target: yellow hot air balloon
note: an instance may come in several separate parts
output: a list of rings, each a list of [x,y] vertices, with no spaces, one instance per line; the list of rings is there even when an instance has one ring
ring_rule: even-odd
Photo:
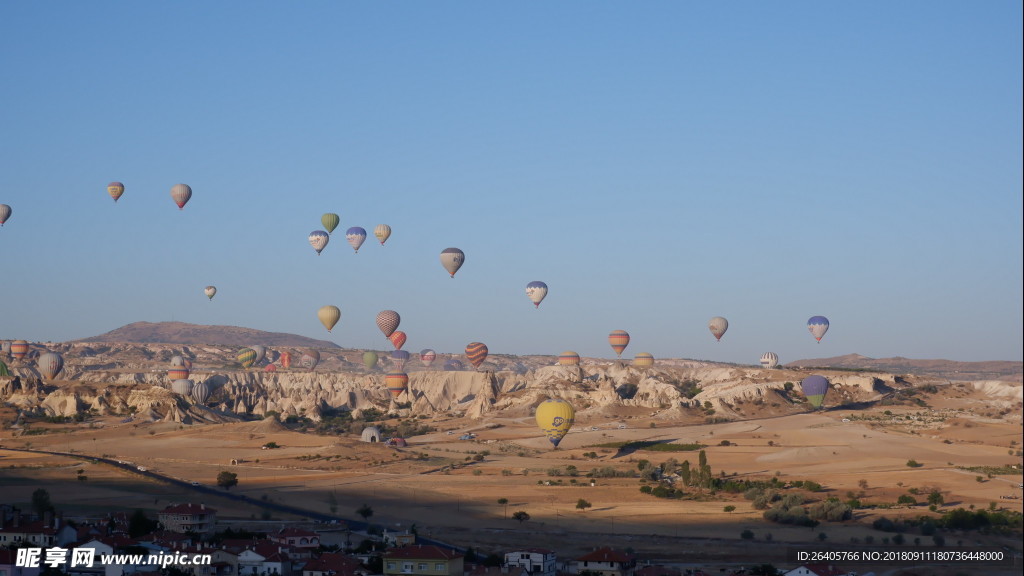
[[[536,410],[536,420],[539,427],[556,448],[562,439],[574,424],[574,408],[567,401],[560,399],[549,399],[539,404]]]
[[[320,308],[317,315],[322,324],[324,325],[329,333],[339,320],[342,313],[338,307],[332,305],[328,305]]]

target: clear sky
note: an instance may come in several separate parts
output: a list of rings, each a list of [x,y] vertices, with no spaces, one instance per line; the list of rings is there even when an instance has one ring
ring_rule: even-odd
[[[1022,360],[1022,9],[1020,0],[960,1],[609,2],[588,0],[551,2],[188,2],[0,2],[0,201],[14,210],[0,234],[0,339],[67,340],[93,336],[139,320],[235,325],[323,338],[346,347],[389,349],[373,320],[381,309],[399,310],[410,351],[460,352],[470,341],[485,341],[493,353],[612,355],[606,335],[617,328],[631,332],[626,354],[753,363],[767,350],[787,360],[848,354],[967,360]],[[306,241],[324,212],[338,212],[342,223],[320,257]],[[438,254],[449,245],[466,251],[466,263],[453,280],[441,267]],[[827,315],[832,328],[818,345],[805,328],[810,315]],[[328,335],[315,312],[327,303],[342,309],[341,322]],[[349,226],[363,226],[371,236],[356,255],[342,236]],[[180,212],[168,192],[179,181],[193,187],[192,201]],[[533,279],[551,287],[539,310],[524,295]],[[730,320],[729,332],[716,344],[706,323],[718,314]],[[376,224],[389,223],[394,233],[383,248],[371,237]],[[115,205],[105,187],[117,179],[127,190]],[[209,283],[220,290],[212,302],[202,292]]]

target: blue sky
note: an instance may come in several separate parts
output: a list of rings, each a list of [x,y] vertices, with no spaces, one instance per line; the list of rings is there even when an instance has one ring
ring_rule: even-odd
[[[470,341],[484,341],[494,353],[612,355],[606,334],[622,328],[633,336],[625,353],[751,363],[770,350],[787,360],[855,353],[876,357],[1022,360],[1022,11],[1020,2],[587,2],[539,3],[447,2],[8,2],[0,4],[0,198],[14,213],[0,232],[3,267],[0,339],[61,340],[89,337],[140,320],[236,325],[328,339],[346,347],[389,348],[372,320],[383,309],[398,310],[412,351],[460,352]],[[394,233],[383,248],[370,238],[357,255],[344,241],[345,228],[389,223]],[[338,212],[342,223],[319,258],[306,240],[324,212]],[[437,255],[451,245],[466,251],[466,264],[453,280],[442,269]],[[805,329],[808,316],[827,315],[832,329],[818,345]],[[316,310],[327,303],[343,310],[331,335],[317,322]],[[548,298],[535,310],[523,292],[533,279],[549,284]],[[194,188],[192,201],[180,212],[168,193],[180,181]],[[718,314],[730,320],[729,332],[717,344],[705,324]],[[116,205],[105,191],[111,180],[123,181],[127,191]],[[220,289],[212,303],[202,293],[208,283]]]

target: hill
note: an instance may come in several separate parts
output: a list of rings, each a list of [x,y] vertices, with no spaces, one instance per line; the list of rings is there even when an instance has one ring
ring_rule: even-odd
[[[178,322],[135,322],[103,334],[74,341],[78,342],[102,342],[186,344],[191,345],[202,344],[232,346],[250,346],[258,343],[266,346],[277,347],[340,348],[335,343],[287,333],[269,332],[248,328],[232,326],[200,325]]]
[[[797,360],[786,364],[789,368],[808,367],[855,370],[865,370],[885,372],[896,374],[913,374],[930,376],[958,381],[995,380],[1021,381],[1024,373],[1024,363],[1012,361],[997,361],[965,362],[936,359],[915,359],[896,357],[876,359],[856,354],[848,354],[843,356],[825,358]]]

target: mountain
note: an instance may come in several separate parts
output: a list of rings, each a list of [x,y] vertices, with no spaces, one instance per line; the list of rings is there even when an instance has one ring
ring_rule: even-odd
[[[198,345],[250,346],[257,344],[273,347],[329,348],[341,348],[335,343],[287,333],[270,332],[235,326],[200,325],[177,322],[135,322],[103,334],[78,340],[75,342],[93,342],[160,343]]]
[[[965,362],[936,359],[925,360],[896,357],[876,359],[856,354],[848,354],[843,356],[824,358],[798,360],[785,364],[789,368],[804,367],[878,371],[896,374],[912,374],[932,376],[957,381],[1000,380],[1021,381],[1024,374],[1024,363],[1012,361],[997,361]]]

